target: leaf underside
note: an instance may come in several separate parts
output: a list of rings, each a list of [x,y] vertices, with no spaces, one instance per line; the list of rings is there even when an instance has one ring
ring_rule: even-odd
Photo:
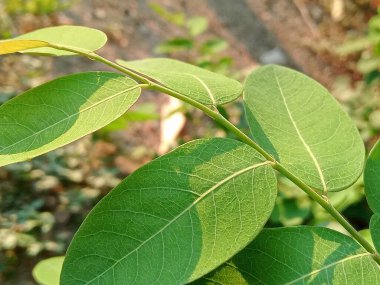
[[[129,61],[117,60],[117,63],[123,66],[134,70],[146,75],[171,89],[180,93],[202,104],[218,106],[235,100],[242,94],[242,85],[237,81],[190,64],[167,58],[152,58],[143,60]]]
[[[135,102],[140,94],[140,89],[136,82],[119,74],[106,72],[87,72],[61,77],[26,92],[8,101],[0,107],[0,166],[29,159],[67,144],[101,128],[125,113]]]
[[[304,226],[271,229],[264,229],[253,242],[235,256],[228,262],[209,274],[191,284],[196,285],[239,285],[262,284],[274,285],[279,284],[362,284],[380,284],[380,271],[376,262],[372,259],[371,254],[367,252],[352,238],[330,229]]]
[[[362,172],[365,151],[362,140],[355,126],[351,120],[325,88],[310,78],[298,72],[284,67],[270,65],[257,69],[245,81],[244,102],[248,121],[254,140],[277,159],[287,169],[312,187],[326,191],[336,191],[346,188],[355,182]]]
[[[45,28],[34,31],[9,40],[0,41],[0,54],[4,54],[18,52],[46,55],[60,56],[75,55],[76,53],[53,48],[52,45],[61,45],[89,52],[95,51],[101,48],[107,42],[107,36],[101,31],[87,27],[77,26],[65,26],[58,26]]]
[[[59,279],[64,259],[64,256],[57,256],[59,257],[54,257],[42,260],[33,268],[33,276],[36,281],[41,285],[59,285]]]
[[[240,142],[229,139],[216,138],[207,140],[198,140],[185,144],[168,154],[152,161],[128,177],[94,208],[75,236],[68,250],[64,264],[61,279],[61,284],[96,284],[100,283],[121,284],[183,284],[200,277],[218,266],[230,258],[252,240],[261,230],[272,210],[277,192],[275,176],[271,167],[255,150]]]

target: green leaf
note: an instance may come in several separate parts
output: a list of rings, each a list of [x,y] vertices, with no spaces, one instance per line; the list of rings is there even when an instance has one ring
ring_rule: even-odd
[[[369,253],[364,250],[357,242],[350,237],[330,229],[304,226],[293,227],[270,229],[264,229],[253,242],[235,256],[228,262],[210,274],[193,283],[199,285],[207,284],[230,285],[267,284],[273,285],[281,284],[380,284],[380,269]]]
[[[364,173],[364,180],[366,197],[368,202],[369,206],[374,213],[380,214],[380,139],[373,148],[370,153],[366,162]]]
[[[244,99],[247,118],[254,140],[262,147],[277,159],[287,169],[312,187],[326,191],[335,191],[347,188],[357,180],[362,171],[365,151],[363,143],[358,131],[352,121],[326,89],[314,80],[296,71],[284,67],[269,65],[254,71],[247,79],[245,83]]]
[[[106,72],[86,72],[62,77],[30,90],[8,101],[0,107],[0,162],[0,166],[29,159],[67,144],[96,130],[108,124],[126,112],[136,101],[140,93],[139,85],[134,81],[119,74]]]
[[[185,50],[189,50],[193,48],[193,44],[194,44],[192,40],[184,38],[174,38],[176,39],[169,40],[161,44],[155,48],[154,52],[156,53],[160,53],[167,54],[171,53]]]
[[[373,243],[377,251],[380,252],[380,214],[378,213],[376,214],[375,214],[371,217],[370,226],[370,230]]]
[[[78,49],[85,52],[93,52],[104,46],[107,40],[107,36],[101,31],[95,29],[79,26],[58,26],[54,27],[50,27],[37,30],[20,36],[10,40],[0,41],[0,54],[4,54],[14,52],[18,52],[58,56],[75,55],[76,53],[58,49],[59,46],[64,46],[75,49]]]
[[[203,104],[212,105],[221,105],[237,99],[242,94],[242,86],[239,82],[219,74],[214,73],[192,65],[171,59],[163,58],[152,58],[143,60],[129,61],[117,60],[117,63],[128,68],[135,70],[148,76],[162,84],[190,98]]]
[[[94,284],[98,283],[129,284],[183,284],[200,277],[226,261],[250,242],[260,231],[271,213],[277,192],[275,175],[268,162],[252,148],[236,140],[216,138],[191,141],[168,154],[152,161],[129,176],[94,208],[76,234],[67,252],[61,279],[62,284]]]
[[[360,52],[370,48],[373,43],[370,38],[366,37],[362,37],[364,38],[360,38],[353,40],[345,42],[344,44],[336,48],[335,51],[339,56],[346,56],[350,54]]]
[[[371,151],[367,159],[365,168],[364,173],[364,181],[366,197],[370,208],[375,213],[372,217],[370,223],[370,229],[374,245],[378,252],[380,249],[380,139],[375,145]]]
[[[43,260],[38,263],[33,269],[33,276],[36,281],[37,282],[42,285],[59,285],[59,280],[62,267],[64,259],[64,256],[57,256],[59,257],[54,257]]]
[[[180,27],[184,25],[185,21],[185,14],[180,12],[179,13],[171,12],[163,6],[159,5],[161,4],[153,3],[149,3],[148,5],[152,10],[154,12],[166,21],[175,25],[180,26]]]
[[[194,37],[199,35],[206,31],[208,26],[208,23],[207,18],[203,17],[193,17],[189,19],[186,24],[189,31],[190,35]]]
[[[220,39],[212,39],[207,41],[202,45],[201,50],[203,54],[213,54],[221,52],[226,49],[227,49],[229,45],[227,44],[229,43],[224,40]]]

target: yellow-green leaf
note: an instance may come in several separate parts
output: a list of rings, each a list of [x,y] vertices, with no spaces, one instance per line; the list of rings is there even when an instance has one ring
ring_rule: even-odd
[[[48,42],[33,40],[3,40],[5,41],[0,41],[0,55],[4,54],[8,54],[22,51],[34,48],[37,48],[49,46]]]
[[[39,283],[37,284],[46,285],[59,285],[59,283],[60,275],[64,259],[64,256],[58,256],[56,257],[49,258],[41,261],[33,268],[33,272],[32,272],[34,279]]]
[[[97,50],[105,44],[107,40],[107,36],[101,31],[87,27],[77,26],[68,26],[57,26],[45,28],[33,31],[10,40],[0,41],[0,55],[3,47],[5,52],[1,53],[3,54],[13,52],[19,52],[37,54],[58,56],[75,55],[75,52],[60,49],[61,45],[75,50],[79,50],[83,52],[92,52]],[[26,41],[24,44],[21,40]]]

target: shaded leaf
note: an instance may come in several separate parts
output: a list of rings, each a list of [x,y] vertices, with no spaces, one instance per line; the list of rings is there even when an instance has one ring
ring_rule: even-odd
[[[273,207],[276,195],[276,179],[272,168],[255,150],[240,142],[229,139],[216,138],[192,141],[161,157],[152,161],[129,176],[93,209],[75,236],[68,250],[63,268],[61,279],[62,284],[94,284],[100,283],[127,284],[183,284],[204,275],[230,258],[252,240],[260,231],[268,218]]]
[[[131,61],[116,60],[121,65],[130,68],[146,75],[166,86],[194,100],[204,104],[213,105],[221,105],[237,99],[242,94],[242,86],[238,81],[231,79],[219,74],[214,73],[192,65],[175,60],[164,58],[152,58],[143,60]]]
[[[8,101],[0,107],[0,166],[29,159],[67,144],[104,126],[116,119],[132,106],[139,96],[140,88],[136,82],[119,74],[106,72],[87,72],[62,77],[30,90]]]
[[[62,267],[64,259],[64,256],[57,256],[59,257],[54,257],[42,260],[33,268],[33,272],[32,272],[34,279],[39,283],[37,284],[46,285],[59,285],[59,280]]]
[[[367,159],[365,168],[364,173],[364,180],[366,197],[369,205],[372,211],[376,213],[380,214],[380,141],[378,141],[371,151]]]
[[[380,215],[379,213],[372,215],[370,222],[370,230],[373,243],[378,253],[379,251],[380,253]]]
[[[272,155],[290,171],[312,187],[327,191],[331,191],[345,189],[356,181],[362,172],[365,151],[363,143],[358,131],[352,121],[326,89],[314,80],[296,71],[283,67],[272,65],[268,65],[253,72],[246,80],[244,94],[245,108],[252,135],[256,142]]]
[[[20,52],[38,54],[60,56],[71,55],[75,55],[75,53],[54,48],[54,46],[65,46],[81,50],[87,52],[95,51],[102,47],[107,42],[107,36],[101,31],[87,27],[77,26],[55,26],[41,29],[25,34],[10,40],[0,41],[0,54],[15,52]]]
[[[364,250],[357,242],[350,237],[330,229],[304,226],[293,227],[270,229],[264,229],[251,244],[221,267],[192,284],[202,285],[204,284],[233,285],[266,284],[270,285],[283,284],[380,284],[380,269],[369,253]]]

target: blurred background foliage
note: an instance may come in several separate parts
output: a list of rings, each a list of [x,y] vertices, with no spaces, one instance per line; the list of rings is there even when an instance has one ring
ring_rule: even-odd
[[[271,1],[261,1],[268,6],[258,6],[251,1],[236,1],[236,5],[243,5],[235,20],[240,20],[248,7],[259,16],[252,14],[259,26],[259,33],[253,49],[265,51],[258,56],[244,47],[244,39],[227,33],[228,28],[233,29],[235,22],[224,18],[227,13],[211,13],[201,9],[207,1],[194,1],[193,6],[185,1],[132,1],[121,9],[117,1],[41,0],[0,0],[0,38],[4,39],[41,27],[60,24],[83,24],[102,29],[108,34],[110,43],[103,53],[111,58],[124,54],[131,59],[155,56],[166,56],[179,59],[242,81],[249,71],[264,63],[280,63],[308,71],[313,77],[313,71],[308,70],[308,62],[301,63],[294,60],[295,56],[273,26],[265,22],[268,17],[261,9],[274,14],[278,3],[291,3],[306,27],[323,39],[311,46],[299,35],[299,45],[312,51],[316,61],[326,57],[339,67],[336,76],[326,75],[324,83],[356,122],[368,150],[380,137],[380,10],[376,11],[379,1],[280,1],[272,6]],[[31,273],[33,267],[38,261],[51,256],[63,255],[74,233],[92,207],[127,175],[148,161],[182,143],[196,138],[216,136],[235,137],[193,108],[180,102],[150,92],[134,108],[119,119],[95,133],[65,147],[29,161],[0,168],[0,284],[34,284]],[[0,59],[0,104],[23,91],[63,74],[99,68],[96,64],[82,59],[57,59],[12,55]],[[289,226],[303,224],[326,226],[343,231],[320,207],[283,177],[279,177],[279,196],[267,227]],[[365,235],[371,213],[364,197],[362,178],[346,191],[329,194],[331,201]],[[222,114],[249,134],[241,102],[235,102],[219,108]],[[329,29],[326,23],[331,23],[339,29],[339,41]],[[232,8],[225,0],[216,4],[211,0],[207,4]],[[252,28],[248,26],[242,32],[248,39]],[[120,18],[111,10],[123,10]],[[362,21],[363,25],[354,26],[355,21]],[[290,17],[292,10],[284,10]],[[267,47],[272,40],[275,46]],[[292,24],[282,23],[289,28]]]

